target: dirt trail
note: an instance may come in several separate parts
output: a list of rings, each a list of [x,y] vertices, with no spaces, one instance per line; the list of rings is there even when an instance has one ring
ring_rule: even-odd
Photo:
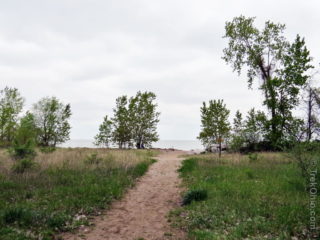
[[[183,233],[171,228],[166,217],[170,210],[179,205],[180,199],[180,180],[178,176],[177,170],[183,159],[178,157],[185,152],[177,151],[163,151],[157,159],[158,161],[152,165],[147,173],[139,179],[135,187],[129,190],[126,194],[123,199],[112,204],[111,209],[103,216],[97,217],[94,221],[94,227],[80,230],[76,235],[67,235],[62,239],[71,240],[78,240],[82,239],[93,240],[133,240],[142,239],[146,240],[183,239]]]

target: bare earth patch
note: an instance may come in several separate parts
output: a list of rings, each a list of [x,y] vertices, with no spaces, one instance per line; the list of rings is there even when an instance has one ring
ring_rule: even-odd
[[[185,153],[181,151],[163,151],[157,159],[158,161],[152,165],[146,175],[139,179],[135,187],[129,190],[126,194],[123,199],[112,204],[111,209],[106,212],[106,214],[98,217],[93,221],[93,227],[80,229],[76,235],[72,235],[68,234],[62,237],[66,240],[78,240],[82,239],[93,240],[133,240],[142,239],[147,240],[184,239],[184,234],[175,229],[171,228],[166,217],[170,210],[176,207],[181,203],[180,194],[181,190],[180,185],[180,180],[178,176],[177,170],[183,159],[178,157]]]

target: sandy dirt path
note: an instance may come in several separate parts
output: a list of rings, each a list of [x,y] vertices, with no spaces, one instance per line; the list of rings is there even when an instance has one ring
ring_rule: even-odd
[[[183,159],[178,157],[185,152],[177,151],[163,151],[157,158],[158,161],[151,166],[146,174],[138,180],[136,186],[128,191],[122,199],[113,203],[110,210],[107,211],[106,214],[98,217],[93,221],[94,225],[92,228],[80,229],[78,233],[74,235],[65,235],[62,239],[71,240],[78,240],[82,239],[93,240],[138,240],[142,239],[147,240],[184,239],[183,233],[171,228],[166,217],[170,210],[176,207],[180,204],[180,180],[178,176],[177,170]]]

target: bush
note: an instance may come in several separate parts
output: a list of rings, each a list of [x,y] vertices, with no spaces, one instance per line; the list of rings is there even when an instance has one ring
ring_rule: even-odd
[[[98,154],[97,153],[93,153],[89,155],[88,155],[84,161],[85,163],[89,165],[98,164],[101,162],[102,162],[103,159],[98,157]]]
[[[207,190],[190,190],[185,194],[183,198],[182,205],[188,205],[193,201],[201,201],[207,199]]]
[[[25,172],[27,170],[32,168],[35,164],[35,162],[31,159],[20,159],[22,160],[18,160],[12,167],[12,171],[15,173],[17,173],[21,174]]]
[[[310,173],[313,171],[320,171],[320,143],[316,142],[303,142],[305,143],[300,143],[296,144],[293,148],[290,153],[291,158],[295,160],[297,163],[300,169],[302,177],[305,179],[305,183],[309,186],[310,176],[311,178]],[[320,174],[317,174],[317,182],[320,182]]]
[[[34,144],[30,141],[28,141],[24,144],[20,144],[16,142],[14,142],[12,148],[9,150],[11,155],[15,158],[19,158],[34,157],[36,154],[34,147]]]
[[[33,114],[27,113],[26,114],[22,119],[21,117],[20,123],[14,137],[12,147],[13,148],[9,149],[9,153],[15,158],[24,158],[29,157],[27,158],[34,157],[36,154],[35,150],[36,142],[36,131]]]
[[[256,153],[249,153],[248,156],[250,162],[256,162],[258,159],[258,154]]]

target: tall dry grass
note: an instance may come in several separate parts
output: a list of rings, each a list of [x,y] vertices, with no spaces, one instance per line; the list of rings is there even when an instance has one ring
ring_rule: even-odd
[[[258,152],[260,153],[248,154],[232,153],[228,153],[222,154],[222,156],[220,159],[218,153],[210,153],[201,155],[201,158],[206,160],[208,161],[202,161],[202,165],[205,162],[213,164],[223,164],[234,165],[254,163],[255,162],[261,164],[268,164],[266,165],[275,164],[279,164],[288,163],[292,162],[292,160],[287,153],[279,152]]]
[[[101,167],[108,168],[122,168],[127,169],[147,160],[150,157],[157,155],[157,152],[153,150],[124,150],[112,149],[96,148],[98,149],[90,148],[59,148],[55,151],[50,153],[45,153],[38,151],[34,160],[35,164],[35,171],[32,172],[32,175],[43,171],[49,168],[70,168],[68,169],[95,168]],[[16,160],[12,159],[6,149],[0,149],[0,174],[5,175],[10,175],[12,167]],[[88,164],[88,158],[93,157],[100,161],[95,164]]]

